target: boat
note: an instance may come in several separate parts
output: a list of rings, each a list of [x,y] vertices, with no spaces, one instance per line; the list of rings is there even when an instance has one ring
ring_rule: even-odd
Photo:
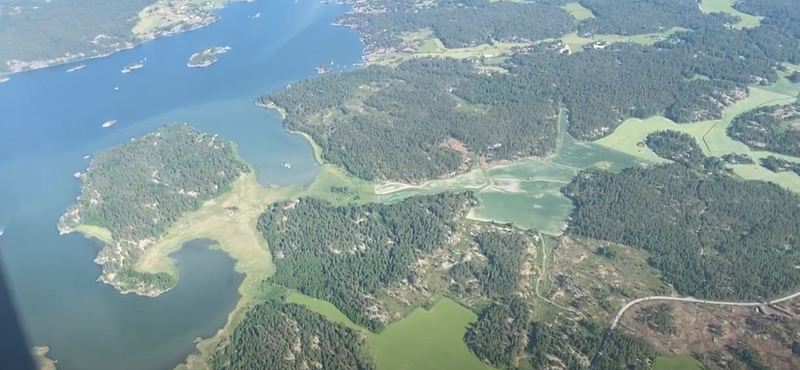
[[[82,69],[86,67],[85,65],[79,65],[68,69],[66,72],[73,72]]]
[[[105,128],[111,127],[113,125],[118,121],[115,120],[110,120],[103,123],[102,127]]]

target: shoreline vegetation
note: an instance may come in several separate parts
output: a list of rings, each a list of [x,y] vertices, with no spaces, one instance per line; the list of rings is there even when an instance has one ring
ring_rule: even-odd
[[[47,59],[27,60],[8,60],[5,64],[6,70],[0,73],[0,83],[7,81],[7,75],[52,67],[99,58],[103,58],[122,51],[131,49],[146,42],[180,33],[193,31],[210,25],[219,20],[214,11],[234,2],[252,2],[256,0],[211,0],[200,3],[192,0],[181,0],[175,1],[159,0],[139,11],[137,22],[130,31],[130,36],[124,40],[109,40],[108,50],[101,52],[88,52],[66,53],[62,56]],[[96,36],[94,42],[101,43],[110,37],[101,34]],[[68,72],[75,71],[82,68],[71,68]]]
[[[217,55],[227,53],[231,48],[227,46],[223,47],[210,47],[204,48],[197,52],[191,55],[187,64],[188,67],[193,68],[197,67],[201,68],[210,66],[218,61]]]

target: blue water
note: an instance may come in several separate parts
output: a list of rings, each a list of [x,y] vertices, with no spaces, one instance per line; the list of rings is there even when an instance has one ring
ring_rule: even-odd
[[[278,114],[252,105],[259,96],[315,74],[315,65],[324,64],[351,66],[359,61],[362,46],[355,31],[330,25],[337,16],[347,10],[344,6],[306,1],[264,0],[253,3],[237,3],[219,11],[221,21],[196,31],[156,40],[108,57],[11,76],[11,80],[0,85],[0,230],[0,251],[31,345],[49,345],[59,370],[150,370],[171,369],[194,350],[194,337],[209,337],[222,327],[239,297],[236,290],[243,277],[233,271],[233,261],[223,254],[203,247],[204,242],[194,242],[177,254],[182,276],[177,288],[156,298],[119,294],[110,287],[95,281],[101,269],[92,262],[101,245],[78,235],[59,235],[55,228],[58,218],[79,194],[79,183],[71,174],[85,169],[90,161],[82,157],[126,141],[168,123],[184,121],[197,128],[236,142],[243,158],[255,168],[260,183],[268,186],[310,182],[317,170],[309,145],[302,137],[283,132]],[[189,55],[206,46],[231,46],[231,50],[209,68],[186,68]],[[122,67],[146,58],[145,67],[127,74],[119,73]],[[65,71],[78,63],[87,67],[69,74]],[[101,128],[102,123],[113,118],[118,122],[110,128]],[[293,169],[282,168],[280,162],[292,162]],[[260,11],[261,18],[249,18]]]

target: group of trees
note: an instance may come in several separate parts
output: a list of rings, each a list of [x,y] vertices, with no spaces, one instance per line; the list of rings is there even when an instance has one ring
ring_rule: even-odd
[[[297,290],[307,295],[331,302],[353,321],[374,331],[382,328],[389,321],[382,299],[387,286],[406,280],[413,285],[419,277],[412,266],[419,258],[444,246],[456,227],[456,223],[476,201],[472,193],[446,193],[437,195],[413,197],[395,204],[375,204],[338,206],[313,198],[305,198],[273,204],[259,219],[258,228],[264,235],[273,255],[277,271],[268,282]]]
[[[778,172],[791,171],[795,173],[800,177],[800,163],[795,162],[791,162],[778,158],[774,156],[770,156],[761,159],[761,166],[766,168],[774,172]]]
[[[666,130],[649,134],[646,139],[645,143],[647,147],[660,157],[668,159],[689,166],[695,166],[704,162],[706,158],[696,141],[691,135],[672,130]]]
[[[706,175],[678,163],[644,168],[631,168],[618,173],[595,170],[583,171],[561,191],[575,203],[568,232],[578,235],[617,242],[651,252],[650,264],[663,272],[663,279],[683,295],[726,300],[760,300],[772,298],[793,290],[800,285],[800,271],[795,268],[800,262],[797,244],[800,239],[800,197],[772,183],[753,181],[740,181],[726,175]]]
[[[332,323],[322,316],[301,305],[284,303],[277,300],[269,300],[252,308],[233,332],[219,347],[209,361],[210,369],[221,370],[293,370],[308,369],[353,370],[374,370],[375,366],[364,348],[365,337],[359,333],[338,323]]]
[[[229,189],[233,182],[250,169],[237,156],[232,143],[198,131],[185,124],[171,124],[144,136],[98,153],[93,159],[86,173],[82,175],[82,191],[77,203],[69,210],[62,220],[69,228],[78,224],[96,225],[108,229],[115,240],[137,241],[161,236],[184,213],[198,209],[207,200]]]
[[[757,150],[765,150],[777,153],[800,157],[800,104],[795,104],[767,106],[743,113],[735,118],[728,129],[728,134],[733,138],[740,141]]]
[[[495,299],[518,292],[520,283],[522,278],[521,273],[530,241],[522,233],[493,231],[480,233],[474,237],[474,241],[481,253],[488,258],[486,262],[475,259],[458,263],[449,270],[446,278],[451,281],[450,291],[459,296],[480,295]]]
[[[515,367],[519,365],[518,361],[525,350],[530,319],[530,310],[525,301],[514,294],[495,302],[480,312],[478,320],[469,328],[464,337],[464,341],[473,353],[482,360],[497,366]]]
[[[655,305],[643,307],[637,310],[635,319],[640,322],[644,323],[654,330],[665,335],[674,335],[677,331],[677,327],[675,323],[674,312],[674,307],[669,304],[663,303]]]
[[[652,347],[643,339],[627,334],[616,332],[609,333],[604,325],[583,318],[578,321],[567,320],[550,323],[538,322],[531,322],[529,331],[527,352],[531,366],[535,369],[547,369],[553,366],[574,370],[587,369],[586,359],[592,360],[596,358],[595,369],[602,370],[620,369],[641,370],[648,370],[656,354]],[[598,355],[606,335],[604,354]]]

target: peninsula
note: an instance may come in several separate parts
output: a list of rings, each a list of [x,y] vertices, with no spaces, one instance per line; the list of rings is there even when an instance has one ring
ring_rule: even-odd
[[[218,59],[217,55],[225,53],[231,49],[230,47],[227,46],[223,47],[210,47],[204,48],[197,52],[192,55],[189,59],[187,66],[191,68],[196,67],[206,67],[216,63]]]
[[[111,285],[122,292],[153,296],[163,293],[173,287],[178,278],[167,273],[148,274],[137,271],[135,266],[140,256],[154,243],[161,239],[176,220],[184,214],[199,209],[204,202],[230,189],[233,182],[251,170],[235,154],[234,145],[215,136],[201,133],[185,124],[172,124],[123,144],[98,153],[81,177],[81,193],[77,201],[59,220],[58,229],[62,234],[78,231],[89,237],[95,237],[106,244],[94,261],[102,266],[102,274],[98,280]]]

